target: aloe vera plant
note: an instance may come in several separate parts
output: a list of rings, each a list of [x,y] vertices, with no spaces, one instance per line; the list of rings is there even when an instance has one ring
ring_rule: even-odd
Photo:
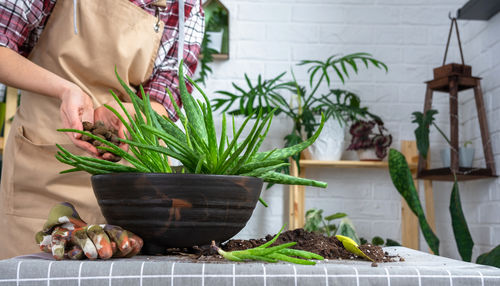
[[[81,133],[103,143],[98,149],[114,153],[130,163],[131,167],[100,159],[74,155],[58,144],[59,150],[56,156],[57,160],[74,167],[63,172],[85,171],[92,174],[127,172],[171,173],[175,170],[168,163],[167,156],[180,160],[184,173],[232,175],[260,177],[265,181],[273,183],[307,185],[325,188],[327,183],[291,176],[273,171],[287,164],[282,161],[303,150],[313,143],[320,134],[324,121],[324,116],[319,128],[313,136],[304,142],[290,147],[263,152],[258,151],[268,132],[273,116],[273,111],[264,116],[262,112],[255,114],[256,119],[247,136],[241,139],[242,134],[249,123],[250,115],[239,128],[235,127],[233,117],[232,140],[229,141],[226,115],[222,114],[222,130],[219,138],[217,137],[211,104],[206,94],[191,78],[187,77],[203,97],[204,101],[195,100],[188,92],[184,78],[179,76],[179,87],[184,108],[183,114],[173,99],[171,92],[167,90],[176,110],[183,128],[179,128],[173,121],[156,113],[151,107],[149,96],[141,87],[141,99],[136,95],[116,73],[117,78],[130,97],[136,112],[144,116],[131,116],[113,92],[112,94],[123,110],[126,118],[122,117],[119,112],[110,106],[105,106],[114,113],[124,125],[128,134],[120,141],[129,144],[130,154],[124,151],[114,144],[85,131],[70,129],[61,129],[57,131]],[[179,74],[183,74],[182,63],[179,68]]]

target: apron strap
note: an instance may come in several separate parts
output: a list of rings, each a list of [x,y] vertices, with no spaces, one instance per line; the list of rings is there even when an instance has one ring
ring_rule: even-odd
[[[184,29],[185,23],[184,14],[184,0],[178,0],[178,43],[177,60],[179,64],[184,57]],[[166,0],[157,0],[153,5],[157,6],[156,17],[157,15],[158,21],[160,21],[159,11],[161,7],[162,8],[166,7]],[[157,25],[154,30],[157,30],[159,26]]]
[[[184,51],[184,24],[184,0],[178,0],[178,6],[179,4],[178,13],[179,28],[178,37],[178,53],[177,55],[178,63],[179,65],[182,59],[183,59]],[[182,69],[185,70],[187,69]]]
[[[74,29],[74,33],[75,35],[78,34],[77,23],[77,0],[73,0],[73,19]]]
[[[178,20],[179,24],[178,39],[178,49],[177,58],[179,64],[183,58],[184,54],[184,28],[185,24],[184,13],[184,0],[178,0]],[[77,22],[77,0],[73,0],[73,13],[74,33],[78,35]],[[166,7],[166,0],[157,0],[153,5],[157,6],[157,9],[159,9],[159,7]],[[157,10],[157,15],[160,12]],[[159,15],[158,16],[159,19]]]

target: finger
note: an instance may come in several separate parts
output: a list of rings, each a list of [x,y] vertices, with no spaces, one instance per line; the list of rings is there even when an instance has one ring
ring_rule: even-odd
[[[71,141],[78,147],[84,150],[95,157],[99,157],[100,155],[100,154],[97,148],[93,145],[88,142],[70,137]]]
[[[63,127],[66,128],[81,130],[83,131],[83,127],[82,120],[75,109],[66,107],[63,103],[60,109],[60,113],[62,121]],[[81,134],[77,133],[67,133],[68,136],[72,139],[79,139],[81,138]]]
[[[84,107],[74,108],[69,108],[62,104],[60,110],[62,122],[64,128],[68,128],[75,129],[83,131],[83,121],[94,122],[94,114],[92,108],[88,109],[84,109]],[[72,142],[78,147],[82,149],[95,156],[99,155],[96,148],[91,144],[87,142],[80,140],[82,135],[79,133],[66,133]]]
[[[119,252],[123,255],[126,255],[133,250],[130,244],[128,236],[126,231],[120,227],[119,226],[109,225],[105,224],[107,225],[101,225],[110,238],[110,240],[115,242],[117,247],[117,252]]]
[[[139,253],[143,246],[143,241],[140,237],[129,231],[127,231],[132,250],[130,253],[125,256],[126,257],[128,258],[136,255]]]
[[[99,156],[99,154],[95,146],[85,141],[81,140],[81,134],[77,133],[66,133],[66,134],[73,144],[89,153],[94,156]],[[65,128],[70,128],[82,130],[83,127],[79,128],[74,128],[70,126],[67,125],[69,124],[63,124],[64,129]]]
[[[67,229],[59,227],[56,227],[52,233],[51,238],[52,236],[51,243],[51,248],[53,257],[57,260],[62,260],[64,257],[66,244],[70,236],[70,231]]]
[[[73,245],[67,252],[68,258],[74,260],[79,260],[84,258],[84,254],[82,248],[77,245]]]
[[[63,202],[57,204],[51,208],[46,222],[43,227],[43,232],[47,233],[51,232],[54,227],[57,226],[68,229],[73,229],[76,227],[82,227],[86,225],[86,224],[80,217],[73,205],[67,202]]]
[[[86,121],[91,123],[94,124],[94,109],[90,109],[88,110],[84,110],[81,117],[81,122],[85,122]]]
[[[35,239],[38,245],[39,243],[40,250],[47,253],[51,253],[51,248],[52,238],[50,234],[47,234],[42,231],[40,231],[36,234]]]
[[[102,157],[105,161],[106,160],[114,162],[119,161],[120,158],[116,155],[112,153],[108,152],[107,152],[102,155]]]
[[[98,252],[95,246],[90,238],[88,237],[87,232],[85,227],[83,228],[78,228],[73,231],[73,233],[71,237],[71,242],[74,244],[79,246],[83,251],[86,257],[92,260],[97,259],[98,257]]]
[[[113,257],[115,257],[115,253],[119,252],[118,251],[118,249],[115,242],[113,241],[111,241],[111,245],[113,254]]]
[[[104,259],[108,259],[112,257],[113,253],[110,240],[108,236],[100,225],[90,225],[87,229],[87,234],[92,241],[98,253],[99,258]]]

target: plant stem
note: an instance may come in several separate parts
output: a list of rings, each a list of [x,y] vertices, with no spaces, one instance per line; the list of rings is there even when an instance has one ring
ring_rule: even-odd
[[[328,237],[331,237],[331,235],[327,224],[326,224],[324,219],[322,219],[322,222],[325,228],[326,233]]]
[[[309,95],[305,100],[304,102],[304,106],[309,106],[309,102],[313,97],[313,96],[319,87],[324,77],[324,74],[322,74],[316,85],[312,91]]]
[[[432,123],[433,125],[444,138],[447,142],[449,145],[449,146],[453,148],[453,147],[450,141],[443,131],[433,122]]]

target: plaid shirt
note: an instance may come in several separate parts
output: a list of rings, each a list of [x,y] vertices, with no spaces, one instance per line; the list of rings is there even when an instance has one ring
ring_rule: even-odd
[[[0,46],[6,46],[24,56],[28,55],[37,42],[45,26],[47,20],[57,0],[0,0]],[[181,102],[178,87],[177,63],[178,9],[178,1],[172,0],[167,0],[167,7],[160,12],[160,17],[165,23],[161,44],[159,48],[152,75],[143,85],[145,92],[149,93],[151,98],[164,105],[173,120],[178,118],[171,102],[165,90],[167,87],[173,91],[176,102],[181,106]],[[184,69],[191,77],[196,68],[204,31],[204,16],[200,0],[185,0],[185,14]],[[157,8],[152,4],[157,0],[129,0],[154,16]],[[187,86],[190,92],[191,86]]]

